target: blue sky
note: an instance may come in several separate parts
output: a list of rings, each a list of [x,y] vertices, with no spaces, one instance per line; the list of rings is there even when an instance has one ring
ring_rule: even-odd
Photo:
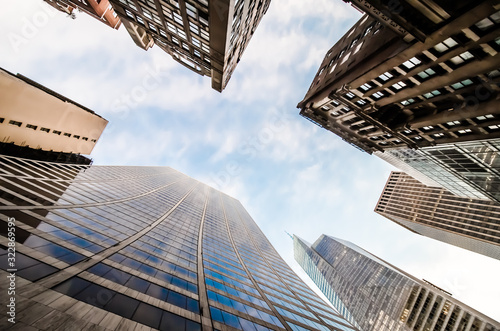
[[[500,320],[499,261],[414,234],[374,213],[374,208],[392,167],[374,156],[361,152],[298,115],[296,105],[304,96],[326,51],[360,18],[361,14],[340,0],[274,0],[253,37],[225,91],[221,94],[211,89],[210,79],[201,77],[178,64],[156,46],[146,52],[136,47],[124,28],[115,31],[80,12],[75,21],[47,6],[40,0],[5,1],[0,18],[0,66],[14,73],[20,73],[86,106],[109,120],[109,124],[92,154],[95,165],[152,165],[171,166],[240,200],[282,256],[300,275],[305,276],[293,259],[292,242],[285,232],[297,234],[312,243],[323,233],[350,241],[419,278],[424,278],[449,291],[458,299],[493,318]]]

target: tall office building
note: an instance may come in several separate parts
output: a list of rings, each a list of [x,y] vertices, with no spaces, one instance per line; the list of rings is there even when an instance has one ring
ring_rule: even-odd
[[[118,29],[121,23],[120,19],[112,7],[108,0],[43,0],[48,4],[56,9],[69,15],[73,18],[76,18],[75,12],[80,11],[85,13],[114,29]]]
[[[442,188],[430,187],[423,184],[405,173],[399,172],[392,172],[375,208],[375,212],[416,233],[460,247],[500,260],[500,204],[487,200],[472,199],[459,197]]]
[[[349,242],[328,236],[322,235],[312,246],[294,235],[294,254],[297,261],[342,315],[365,331],[375,330],[386,331],[420,330],[439,331],[443,330],[480,331],[489,331],[500,330],[499,323],[456,300],[448,293],[427,282],[421,281],[355,245]]]
[[[212,88],[220,92],[225,88],[235,68],[260,21],[270,5],[271,0],[169,0],[164,1],[142,0],[110,0],[113,6],[135,42],[140,47],[146,50],[155,44],[170,55],[175,60],[191,70],[201,75],[211,77],[212,83]]]
[[[464,1],[456,3],[441,1],[394,1],[384,2],[371,0],[361,1],[351,1],[369,14],[362,17],[327,53],[305,97],[298,105],[301,115],[318,125],[333,132],[352,145],[364,151],[385,158],[399,158],[390,152],[402,150],[410,154],[419,149],[429,149],[424,154],[440,153],[440,148],[449,150],[468,142],[500,138],[500,102],[498,96],[500,77],[500,54],[500,5],[495,1]],[[462,193],[454,192],[469,197],[487,196],[491,199],[495,190],[473,180],[469,177],[463,184],[465,188]],[[419,168],[421,179],[429,184],[437,178]],[[500,181],[499,171],[492,175],[495,181]],[[457,182],[464,181],[461,177],[455,174]],[[387,4],[396,6],[391,11]],[[415,164],[407,164],[408,169]],[[467,192],[475,190],[475,195]],[[400,159],[400,164],[406,163]]]
[[[4,154],[7,149],[13,155],[21,156],[44,155],[42,159],[57,159],[57,155],[75,155],[82,154],[89,155],[100,137],[108,122],[93,111],[20,74],[13,74],[0,67],[0,148]]]
[[[0,160],[0,229],[0,259],[3,269],[15,273],[15,326],[22,330],[54,329],[88,329],[145,330],[150,328],[173,331],[182,330],[356,330],[306,286],[281,258],[241,204],[236,200],[168,167],[85,166],[43,162],[3,156]],[[8,228],[15,224],[15,263],[7,258],[9,243]],[[10,285],[5,271],[0,271],[2,292]],[[0,323],[1,330],[13,325],[3,317]]]

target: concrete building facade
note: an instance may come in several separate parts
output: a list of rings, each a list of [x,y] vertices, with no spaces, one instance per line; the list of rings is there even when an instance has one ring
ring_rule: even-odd
[[[172,0],[164,1],[142,0],[110,0],[118,15],[138,46],[146,50],[155,44],[170,55],[175,60],[191,70],[201,75],[211,77],[212,83],[212,88],[220,92],[225,88],[232,74],[260,21],[270,5],[270,0]]]
[[[424,42],[414,38],[410,40],[378,20],[366,15],[349,30],[327,53],[305,97],[298,105],[300,114],[320,126],[335,133],[348,142],[369,153],[402,147],[417,148],[442,144],[500,137],[500,123],[498,93],[499,89],[500,69],[500,28],[500,5],[492,1],[481,1],[464,13],[450,18],[433,32],[426,35]]]
[[[408,229],[413,232],[491,257],[500,260],[500,204],[488,200],[472,199],[459,197],[442,188],[430,187],[423,184],[405,173],[399,172],[392,172],[375,208],[375,212]]]
[[[109,2],[108,0],[43,0],[48,4],[56,9],[69,15],[73,18],[76,18],[75,11],[82,11],[114,29],[118,29],[121,23],[120,19]]]
[[[75,102],[20,74],[15,75],[0,68],[0,142],[10,144],[48,151],[81,154],[90,154],[106,126],[108,121],[98,115],[93,111]]]
[[[315,294],[285,263],[239,201],[168,167],[87,166],[45,162],[2,156],[0,160],[0,261],[7,262],[9,243],[8,227],[15,227],[16,258],[13,265],[2,265],[0,285],[5,294],[9,283],[5,269],[15,273],[16,291],[15,295],[16,327],[25,330],[57,329],[66,330],[76,327],[80,330],[143,330],[156,329],[172,331],[241,330],[333,330],[350,331],[356,329]],[[4,330],[12,324],[5,318],[0,320],[0,329]]]
[[[430,330],[434,331],[453,330],[495,331],[500,329],[499,323],[455,299],[447,292],[427,282],[419,280],[394,266],[347,241],[323,235],[312,245],[294,235],[294,254],[297,261],[330,301],[343,316],[364,331],[378,330],[383,331]]]

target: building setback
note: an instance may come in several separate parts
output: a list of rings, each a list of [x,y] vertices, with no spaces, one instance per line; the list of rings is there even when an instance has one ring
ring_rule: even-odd
[[[249,41],[270,4],[270,0],[239,0],[235,1],[223,0],[170,0],[166,1],[140,0],[110,0],[115,10],[137,45],[146,50],[155,44],[170,55],[175,60],[191,70],[201,75],[212,77],[212,88],[220,92],[225,88]]]
[[[399,172],[392,172],[375,208],[375,212],[416,233],[460,247],[500,260],[500,204],[487,200],[472,199],[459,197],[442,188],[430,187],[423,184],[405,173]]]
[[[75,324],[80,329],[140,329],[148,327],[168,331],[189,330],[356,330],[311,290],[285,263],[250,216],[238,201],[168,167],[85,166],[43,162],[3,156],[0,160],[0,223],[1,227],[0,246],[1,261],[7,261],[8,236],[7,231],[8,221],[15,223],[16,257],[15,266],[2,266],[2,289],[7,293],[6,269],[16,268],[16,327],[33,330],[44,329],[67,329]],[[0,321],[0,330],[12,325],[5,318]]]
[[[448,293],[429,283],[419,280],[373,255],[350,242],[328,236],[323,235],[312,245],[294,235],[294,254],[297,261],[335,307],[347,319],[364,331],[376,330],[385,331],[421,330],[438,331],[444,330],[479,331],[489,331],[500,330],[499,323],[456,300]]]
[[[2,150],[12,145],[28,149],[61,153],[90,154],[101,135],[108,122],[93,111],[20,74],[13,74],[0,68],[0,138]]]
[[[69,15],[73,18],[76,18],[75,11],[76,10],[82,11],[103,23],[115,29],[119,28],[121,23],[119,18],[112,7],[108,0],[43,0],[48,4],[56,9]]]

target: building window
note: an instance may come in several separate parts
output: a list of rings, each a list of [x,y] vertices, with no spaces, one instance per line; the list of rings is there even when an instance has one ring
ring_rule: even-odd
[[[127,9],[125,9],[125,11],[126,15],[135,20],[135,18],[134,14]]]
[[[152,15],[150,11],[146,9],[142,8],[141,8],[144,15],[146,17],[149,19],[152,19]]]
[[[378,77],[378,78],[384,82],[389,80],[394,77],[390,72],[386,72],[382,74]]]
[[[474,55],[472,54],[468,51],[467,51],[450,59],[451,62],[456,65],[459,65],[474,58]]]
[[[143,25],[144,25],[144,20],[141,18],[143,17],[137,16],[137,22],[138,22]]]
[[[488,119],[492,119],[496,117],[495,116],[491,114],[489,114],[485,115],[476,117],[477,120],[483,121]]]
[[[182,38],[186,40],[187,40],[187,38],[186,34],[183,30],[179,29],[178,30],[178,35]]]
[[[22,123],[23,122],[20,122],[11,120],[10,119],[9,124],[14,125],[20,127],[21,127]]]
[[[422,129],[426,131],[429,131],[434,129],[434,127],[432,126],[424,126]]]
[[[473,81],[469,79],[467,79],[462,81],[461,81],[451,85],[452,88],[456,90],[460,89],[473,84]]]
[[[34,130],[38,129],[37,128],[37,126],[35,125],[27,124],[26,127],[27,128]]]
[[[470,129],[461,129],[463,130],[459,130],[458,133],[462,135],[465,134],[471,133],[473,131]]]
[[[345,94],[345,97],[351,100],[352,99],[356,96],[351,92],[349,92]]]
[[[399,90],[404,88],[408,85],[402,81],[401,81],[399,82],[398,82],[392,85],[392,86],[395,90]]]
[[[461,125],[461,122],[457,120],[453,121],[451,121],[446,123],[449,127],[457,125]]]
[[[442,93],[438,90],[435,90],[428,93],[425,93],[423,96],[427,99],[429,99],[441,94]]]
[[[63,135],[67,137],[71,137],[71,134],[69,133],[64,133]]]
[[[429,68],[427,69],[422,71],[417,74],[420,78],[421,80],[425,80],[427,79],[431,76],[435,75],[436,73],[433,69]]]
[[[373,87],[370,83],[366,83],[362,85],[361,84],[360,89],[362,89],[363,91],[367,91],[373,88]]]
[[[406,106],[416,102],[415,99],[411,98],[409,99],[408,99],[404,101],[401,102],[402,105]]]
[[[434,136],[432,137],[437,138],[441,138],[445,136],[444,133],[437,133],[432,135]]]
[[[48,133],[50,132],[50,129],[42,127],[41,127],[40,131],[42,131]]]
[[[379,91],[371,95],[372,98],[377,99],[383,98],[386,95],[383,92]]]
[[[482,31],[486,31],[490,29],[496,25],[494,24],[500,24],[500,10],[492,15],[478,22],[474,25],[477,28]]]
[[[88,141],[88,137],[82,137],[82,140],[87,141]]]
[[[500,125],[492,125],[488,126],[488,129],[493,130],[500,130]]]
[[[447,51],[458,45],[458,44],[453,38],[449,38],[443,41],[444,42],[439,43],[433,47],[437,52],[442,53],[446,52]]]
[[[365,105],[366,103],[366,101],[362,99],[361,99],[356,102],[356,103],[361,106]]]
[[[490,78],[494,78],[500,76],[500,70],[496,69],[492,71],[488,73],[487,72],[487,76]]]
[[[404,65],[407,69],[411,69],[420,64],[421,64],[421,62],[418,58],[414,57],[403,63],[403,67]]]
[[[80,139],[80,136],[78,135],[73,135],[73,138],[78,139]]]
[[[194,6],[187,2],[185,2],[186,7],[186,11],[188,15],[196,19],[197,15],[197,10]]]
[[[61,135],[62,132],[61,131],[53,130],[53,134],[60,135]]]

